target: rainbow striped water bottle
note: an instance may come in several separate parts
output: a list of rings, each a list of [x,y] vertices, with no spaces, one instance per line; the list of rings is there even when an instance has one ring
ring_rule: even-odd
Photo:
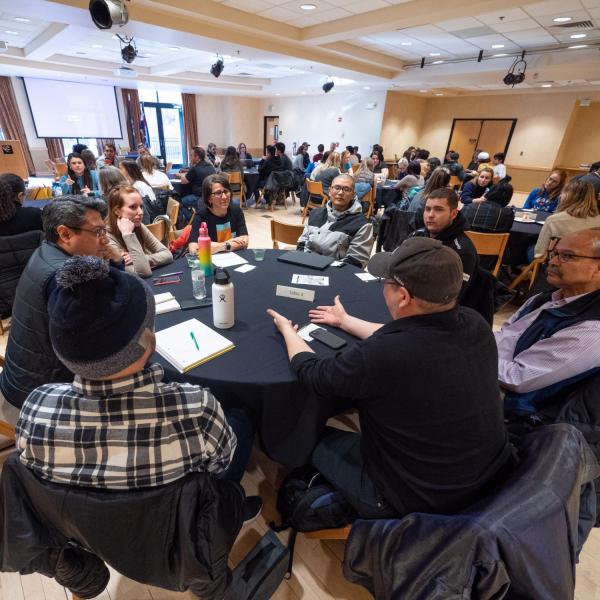
[[[198,260],[205,276],[205,277],[213,276],[211,253],[211,240],[208,235],[206,222],[202,222],[199,232],[198,243]]]

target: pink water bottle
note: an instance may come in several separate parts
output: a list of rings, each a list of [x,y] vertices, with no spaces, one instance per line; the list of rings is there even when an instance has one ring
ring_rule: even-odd
[[[202,222],[200,228],[198,240],[198,249],[197,254],[200,265],[204,273],[205,277],[212,276],[211,241],[207,231],[207,226],[205,222]]]

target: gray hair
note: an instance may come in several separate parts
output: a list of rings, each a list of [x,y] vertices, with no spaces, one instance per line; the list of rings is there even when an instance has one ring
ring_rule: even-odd
[[[105,166],[100,169],[98,173],[99,181],[99,187],[104,197],[107,196],[112,189],[117,186],[127,184],[128,181],[121,171],[117,167],[111,166]]]
[[[48,242],[55,243],[60,239],[57,229],[61,224],[74,229],[84,227],[86,220],[86,214],[88,210],[96,210],[104,220],[107,215],[107,208],[106,204],[103,200],[82,195],[65,195],[45,206],[42,212],[42,219],[44,232]]]

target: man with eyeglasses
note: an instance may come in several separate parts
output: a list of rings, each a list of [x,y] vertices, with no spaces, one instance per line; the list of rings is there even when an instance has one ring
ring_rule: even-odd
[[[329,200],[323,208],[316,208],[311,211],[305,228],[298,241],[297,249],[307,252],[313,252],[326,256],[330,256],[340,261],[364,268],[369,259],[373,242],[373,226],[364,216],[361,203],[356,197],[353,177],[343,174],[334,178],[329,189]]]
[[[458,306],[457,300],[462,284],[462,264],[457,254],[435,239],[410,238],[391,253],[379,252],[369,260],[368,271],[383,280],[382,293],[392,320],[385,324],[368,322],[348,314],[337,296],[333,306],[320,306],[308,312],[311,321],[322,326],[339,328],[359,339],[343,350],[327,357],[319,356],[297,333],[295,325],[274,310],[268,310],[285,341],[292,369],[302,384],[324,403],[338,398],[341,409],[353,406],[359,410],[361,434],[328,428],[312,453],[312,463],[334,487],[341,491],[361,518],[391,518],[414,512],[452,513],[464,508],[480,498],[510,456],[497,381],[497,356],[493,336],[486,322],[471,309]]]
[[[122,266],[122,259],[108,244],[104,219],[107,212],[106,205],[102,200],[80,196],[66,196],[45,207],[41,215],[46,239],[31,257],[21,277],[16,291],[9,338],[6,351],[4,371],[0,374],[0,419],[15,423],[24,400],[33,389],[47,383],[72,381],[73,375],[55,355],[49,339],[47,301],[56,284],[54,277],[56,271],[72,255],[93,255],[111,260],[115,266]]]
[[[495,335],[499,354],[499,381],[505,393],[505,412],[509,415],[534,415],[555,401],[563,399],[573,387],[600,370],[600,228],[580,231],[558,240],[549,252],[547,282],[557,290],[538,294],[532,298],[517,311]]]

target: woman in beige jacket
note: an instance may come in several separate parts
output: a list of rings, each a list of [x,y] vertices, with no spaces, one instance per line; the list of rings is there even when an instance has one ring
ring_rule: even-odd
[[[143,214],[143,199],[137,190],[130,186],[120,186],[110,191],[108,199],[109,208],[108,217],[108,243],[120,251],[125,263],[126,270],[137,274],[141,277],[149,277],[153,269],[172,262],[173,258],[168,248],[163,245],[148,229],[142,222]]]
[[[552,238],[561,238],[583,229],[600,227],[600,217],[594,190],[590,183],[582,182],[578,179],[572,179],[564,188],[560,196],[560,200],[555,213],[549,216],[545,221],[537,241],[534,254],[535,258],[543,257],[547,252]]]

